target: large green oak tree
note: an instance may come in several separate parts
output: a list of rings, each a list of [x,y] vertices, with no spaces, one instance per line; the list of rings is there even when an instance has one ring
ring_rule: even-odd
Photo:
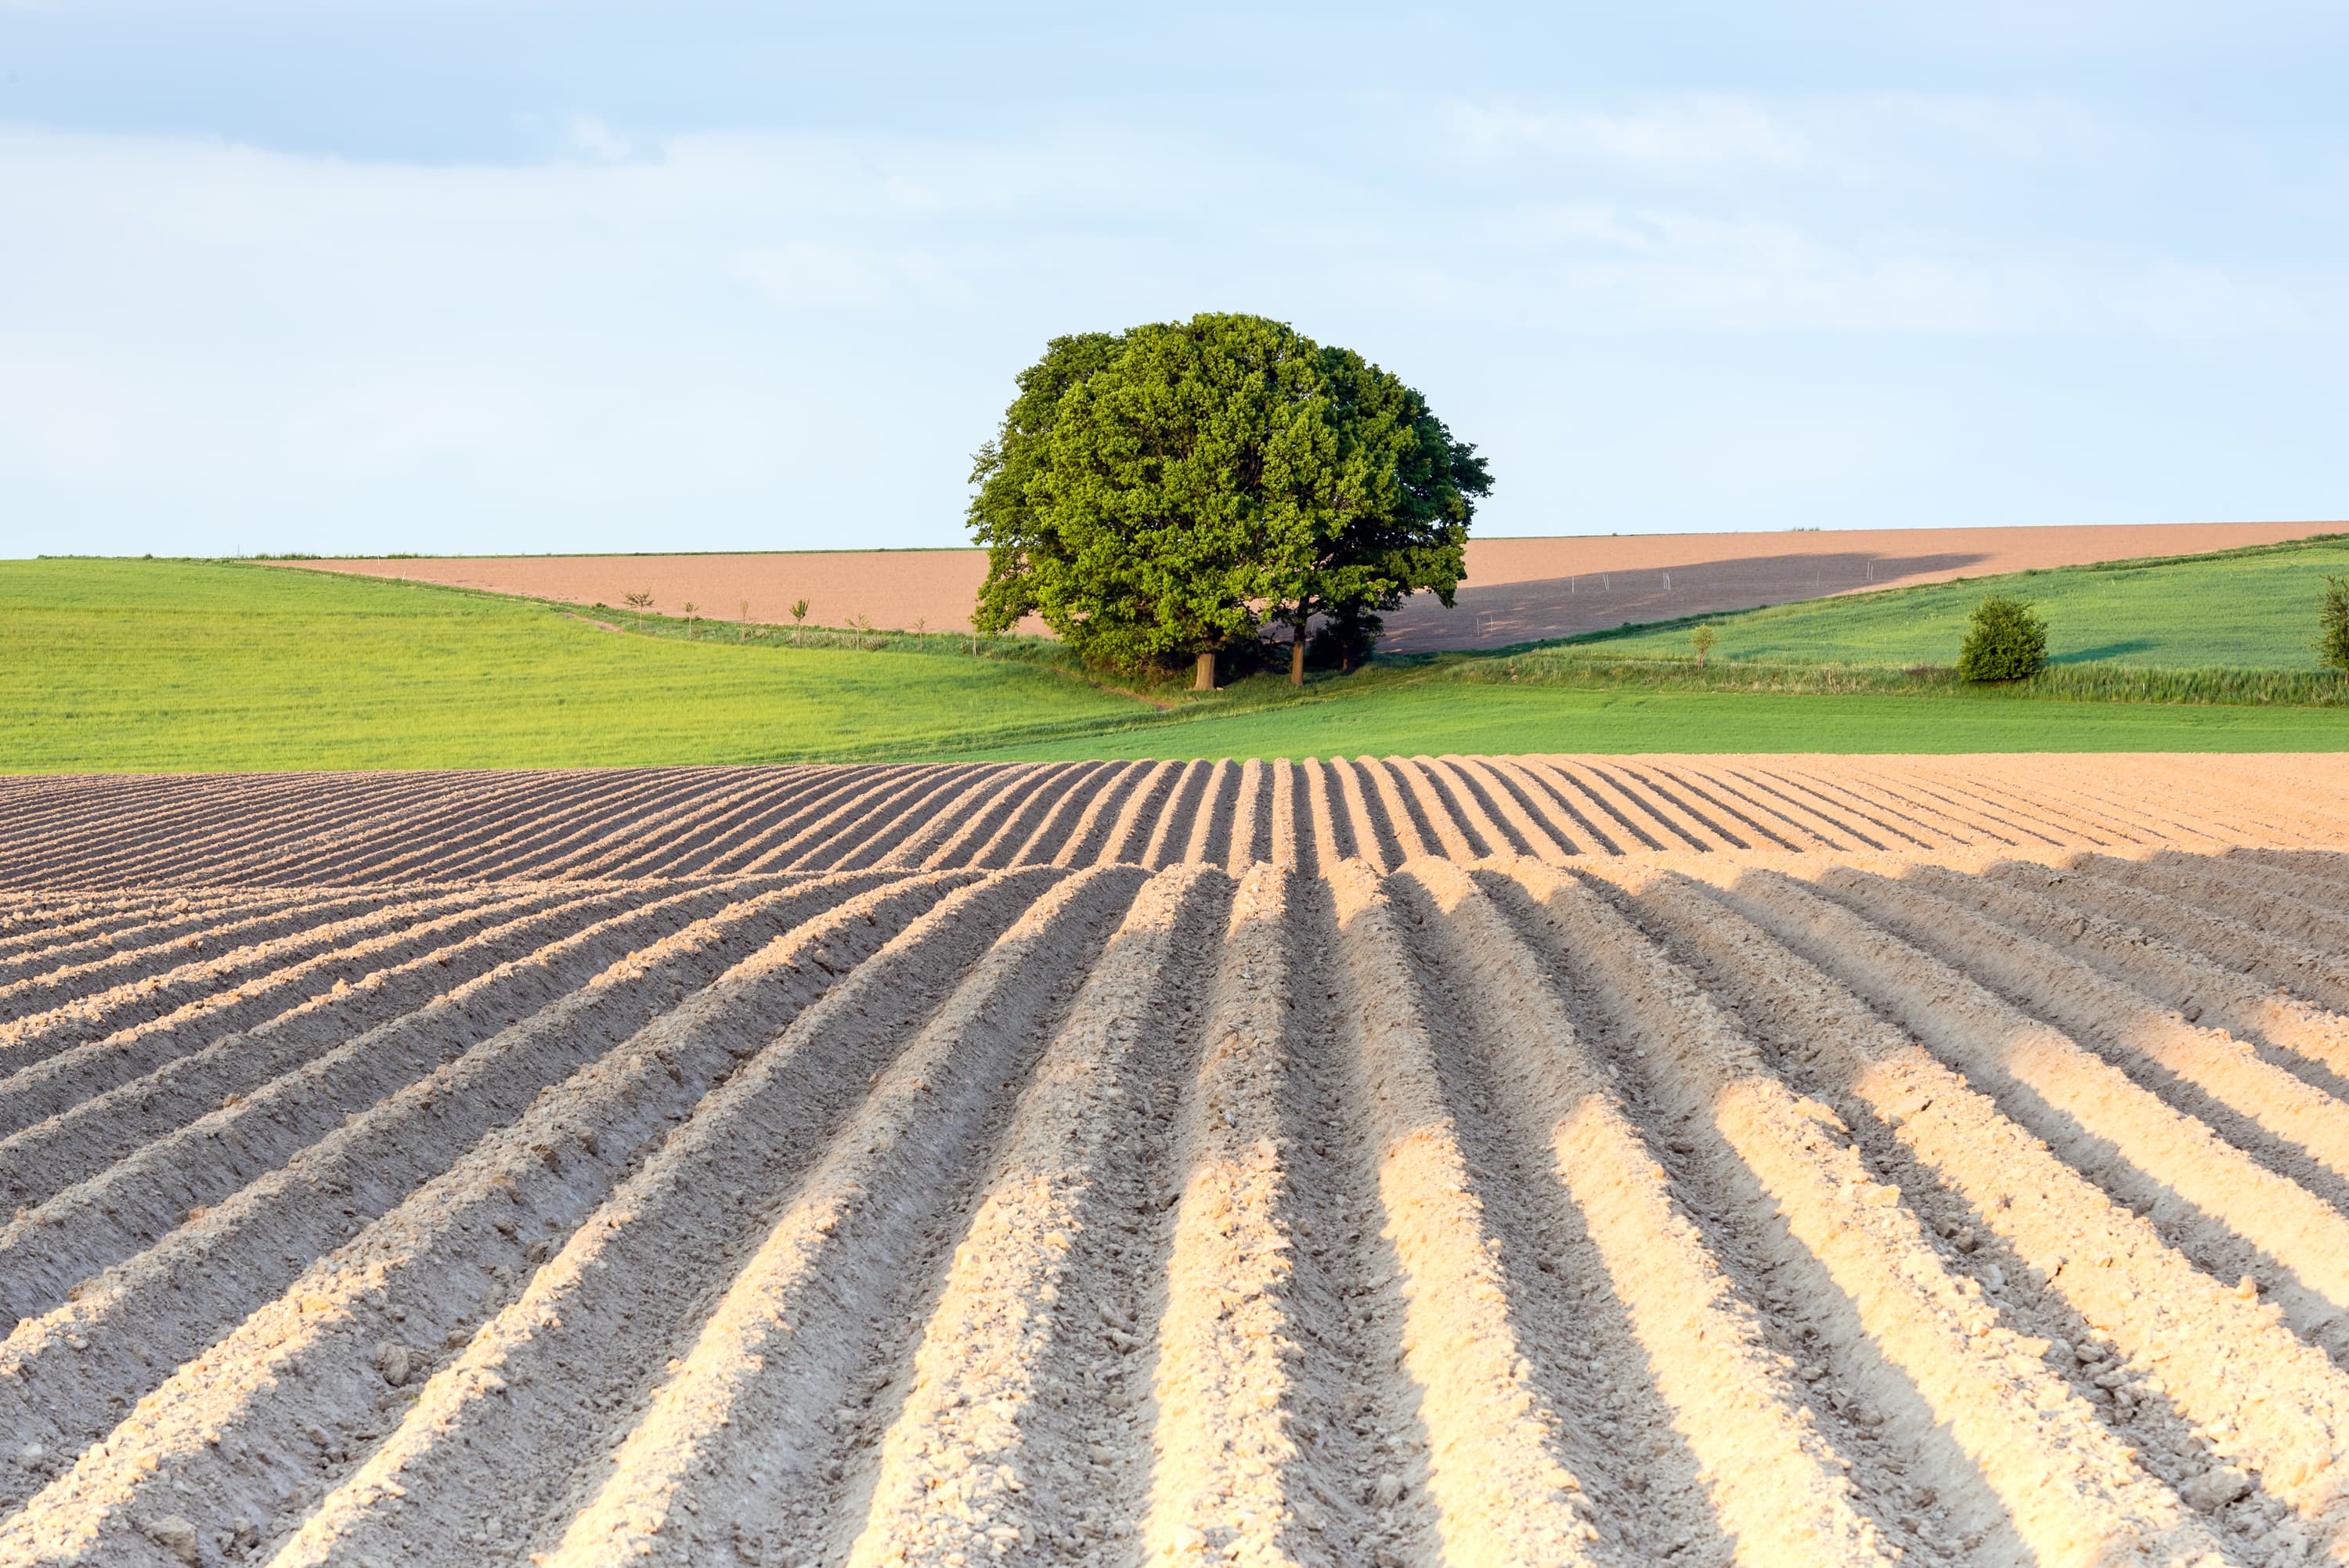
[[[975,617],[981,630],[1001,632],[1033,613],[1092,665],[1132,672],[1195,663],[1198,686],[1213,687],[1216,655],[1278,627],[1288,634],[1292,681],[1302,683],[1309,628],[1317,621],[1345,663],[1369,651],[1381,616],[1413,591],[1433,590],[1448,607],[1464,575],[1467,524],[1492,480],[1472,446],[1454,441],[1418,392],[1352,351],[1319,346],[1286,325],[1255,315],[1206,314],[1184,322],[1056,338],[1024,373],[998,433],[976,456],[969,523],[991,559]]]

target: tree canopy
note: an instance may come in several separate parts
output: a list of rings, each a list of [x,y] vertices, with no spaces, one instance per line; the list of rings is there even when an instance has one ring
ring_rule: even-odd
[[[1216,653],[1252,642],[1272,624],[1291,633],[1293,674],[1300,678],[1309,624],[1318,618],[1347,659],[1368,651],[1381,613],[1423,588],[1449,603],[1464,573],[1464,547],[1475,503],[1492,483],[1474,448],[1455,441],[1416,391],[1352,351],[1321,346],[1284,324],[1246,315],[1201,315],[1186,322],[1056,338],[1025,372],[996,437],[975,458],[970,526],[991,557],[975,619],[982,630],[1001,631],[1032,612],[1093,665],[1133,671],[1200,659],[1206,676]]]

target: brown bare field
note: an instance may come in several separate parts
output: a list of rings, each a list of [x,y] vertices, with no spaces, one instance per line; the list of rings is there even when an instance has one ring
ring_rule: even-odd
[[[2324,758],[1546,757],[15,779],[0,791],[0,1560],[14,1563],[1454,1564],[2303,1564],[2349,1553],[2349,781]]]
[[[2201,552],[2296,539],[2340,528],[2339,523],[2222,523],[1479,539],[1468,544],[1468,579],[1451,612],[1423,593],[1389,618],[1392,650],[1414,651],[1493,647],[1643,622],[1877,588],[2145,556]],[[843,626],[863,616],[877,628],[965,631],[987,557],[978,549],[710,555],[474,557],[300,562],[292,564],[320,570],[407,579],[583,603],[622,604],[629,593],[651,593],[656,609],[676,614],[688,600],[718,620],[735,619],[747,598],[752,621],[787,624],[792,602],[808,598],[810,624]],[[1041,634],[1041,623],[1030,621],[1020,630]]]

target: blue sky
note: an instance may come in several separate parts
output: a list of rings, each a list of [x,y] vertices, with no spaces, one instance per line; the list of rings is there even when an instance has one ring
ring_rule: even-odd
[[[1268,313],[1394,367],[1490,458],[1498,482],[1479,530],[1524,533],[2349,517],[2342,368],[2349,331],[2349,7],[2065,4],[1547,6],[769,6],[0,0],[0,553],[752,549],[959,543],[969,453],[1047,336],[1225,308]]]

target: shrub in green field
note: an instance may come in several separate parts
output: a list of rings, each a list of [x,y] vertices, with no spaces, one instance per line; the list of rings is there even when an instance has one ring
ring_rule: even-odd
[[[2315,642],[2315,650],[2325,665],[2349,676],[2349,578],[2328,575],[2320,610],[2318,635]]]
[[[1957,668],[1961,679],[1971,682],[1993,682],[2023,679],[2034,674],[2046,663],[2047,624],[2027,603],[1995,593],[1984,599],[1974,611],[1959,655]]]

